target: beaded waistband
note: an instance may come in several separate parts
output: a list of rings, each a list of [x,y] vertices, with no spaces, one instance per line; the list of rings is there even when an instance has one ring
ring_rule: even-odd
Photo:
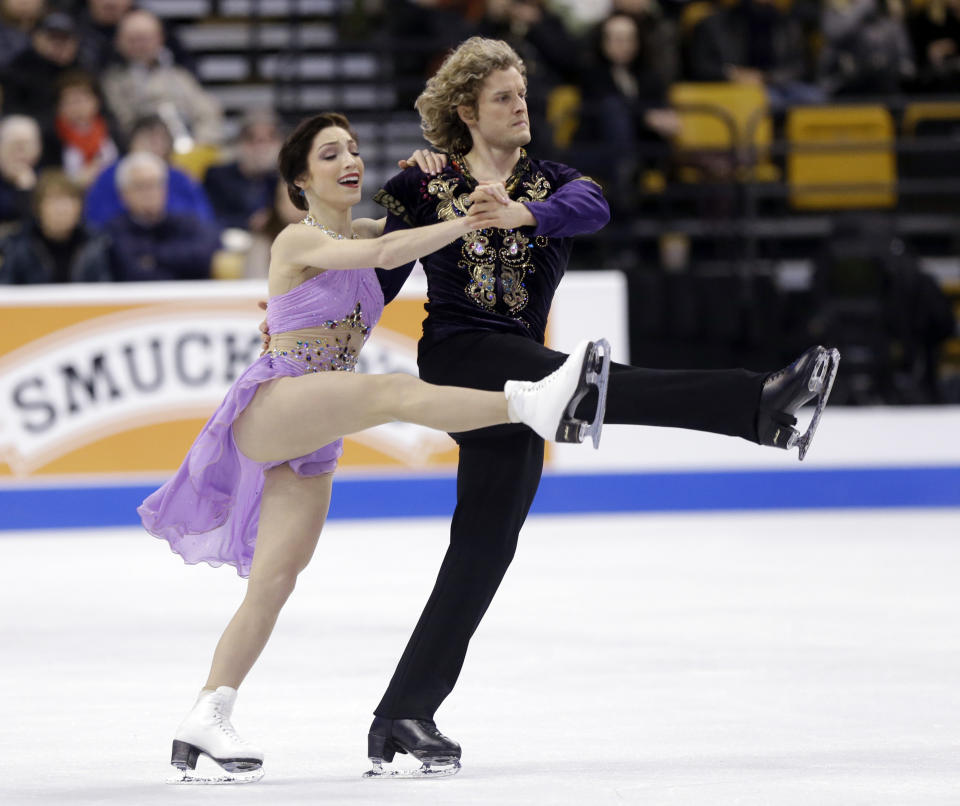
[[[363,330],[358,328],[337,328],[316,327],[282,333],[271,337],[271,347],[269,354],[275,357],[285,357],[303,362],[309,372],[334,371],[355,371],[358,362],[360,350],[364,342]]]

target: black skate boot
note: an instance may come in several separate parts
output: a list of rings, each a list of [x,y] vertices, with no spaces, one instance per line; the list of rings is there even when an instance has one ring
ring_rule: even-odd
[[[461,751],[459,744],[443,735],[432,720],[422,719],[390,719],[382,717],[375,717],[368,733],[368,755],[373,766],[363,777],[437,777],[454,775],[459,771]],[[393,762],[395,753],[408,753],[422,763],[421,769],[413,770],[383,770],[383,762]]]
[[[770,375],[765,379],[761,393],[757,425],[759,444],[787,449],[798,446],[800,460],[804,459],[833,386],[840,358],[839,350],[818,346],[809,349],[787,367]],[[814,398],[818,400],[807,432],[801,435],[795,427],[797,423],[796,412],[806,403]]]

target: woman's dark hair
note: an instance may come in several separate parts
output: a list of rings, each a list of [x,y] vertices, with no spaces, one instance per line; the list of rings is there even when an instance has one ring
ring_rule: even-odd
[[[308,211],[308,205],[301,189],[294,184],[296,180],[304,176],[308,170],[308,160],[312,144],[316,134],[324,128],[337,127],[345,129],[356,141],[357,137],[345,115],[334,112],[324,112],[302,121],[286,139],[280,150],[278,161],[280,175],[286,183],[288,194],[293,204],[300,210]]]

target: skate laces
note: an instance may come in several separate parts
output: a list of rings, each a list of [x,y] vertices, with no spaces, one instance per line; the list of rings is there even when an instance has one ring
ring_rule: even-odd
[[[213,718],[215,723],[221,732],[227,736],[232,741],[244,745],[249,745],[250,743],[239,735],[233,725],[228,715],[224,713],[219,703],[215,703],[213,707]]]
[[[555,378],[559,375],[564,365],[562,365],[548,375],[536,381],[523,381],[524,386],[522,390],[524,392],[536,393],[552,383]]]

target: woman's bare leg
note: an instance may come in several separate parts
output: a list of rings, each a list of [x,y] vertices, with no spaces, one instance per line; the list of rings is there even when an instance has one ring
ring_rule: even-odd
[[[405,421],[449,432],[465,431],[509,422],[507,401],[504,393],[430,384],[406,374],[365,375],[337,372],[322,372],[294,378],[284,378],[262,385],[254,398],[234,424],[234,436],[240,451],[257,462],[282,461],[307,454],[343,436],[392,421]]]
[[[205,688],[212,689],[222,686],[238,688],[266,644],[282,607],[293,590],[298,575],[308,564],[314,551],[328,511],[333,473],[310,477],[299,477],[285,464],[266,471],[256,544],[245,597],[223,634],[217,646]]]

